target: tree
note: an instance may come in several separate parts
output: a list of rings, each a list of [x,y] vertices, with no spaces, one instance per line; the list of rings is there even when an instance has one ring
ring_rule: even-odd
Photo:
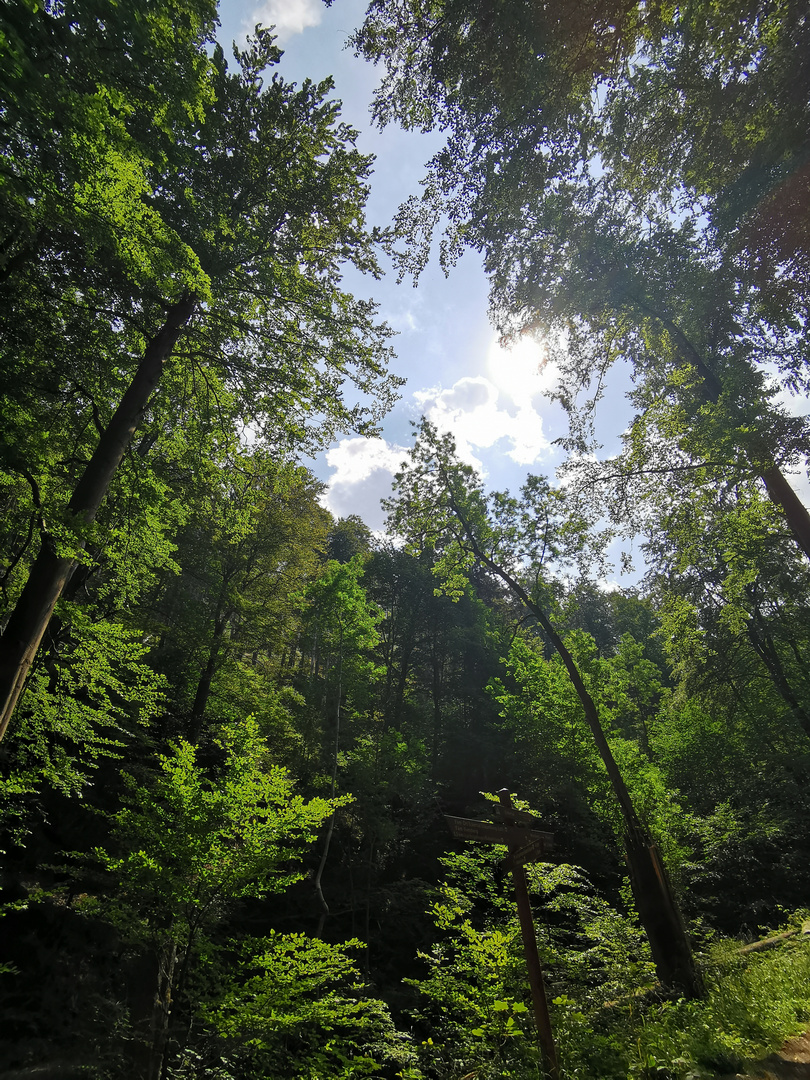
[[[369,529],[358,515],[350,515],[346,518],[342,518],[335,522],[329,533],[327,548],[327,553],[329,558],[342,563],[347,563],[355,556],[369,553],[371,546],[372,535]]]
[[[537,621],[547,639],[559,655],[578,698],[622,815],[625,847],[632,890],[640,920],[645,928],[661,982],[695,997],[702,989],[684,924],[662,862],[645,826],[640,820],[605,733],[599,711],[576,662],[548,614],[552,598],[546,565],[554,562],[557,575],[579,559],[591,559],[598,548],[588,537],[588,520],[574,506],[566,507],[564,492],[551,490],[543,479],[529,476],[519,500],[498,492],[487,499],[475,471],[457,461],[452,437],[439,435],[428,421],[423,420],[408,469],[396,475],[395,498],[389,503],[391,525],[404,536],[417,534],[420,545],[437,549],[436,571],[446,592],[457,595],[464,573],[475,561],[501,581]]]
[[[497,869],[501,851],[474,845],[440,859],[445,872],[430,912],[437,931],[429,951],[420,954],[426,968],[423,978],[407,980],[419,990],[418,1014],[430,1037],[421,1044],[425,1062],[441,1080],[472,1071],[486,1080],[537,1076],[539,1051],[528,1021],[525,968],[513,905]],[[616,1042],[607,1037],[601,1023],[608,1003],[635,987],[638,994],[649,981],[652,969],[641,930],[598,895],[579,867],[567,864],[534,863],[526,868],[529,888],[540,900],[543,917],[538,944],[551,1000],[550,1010],[564,1075],[579,1071],[588,1076],[626,1076],[629,1065]]]
[[[215,1032],[229,1060],[238,1062],[241,1076],[261,1078],[291,1078],[327,1080],[363,1080],[380,1074],[381,1067],[398,1068],[397,1076],[420,1080],[422,1074],[415,1066],[416,1056],[406,1035],[395,1028],[385,1003],[368,996],[347,950],[361,947],[355,940],[337,946],[299,934],[273,934],[264,940],[249,942],[242,954],[241,976],[233,981],[221,998],[205,1010],[205,1019]]]
[[[611,164],[629,186],[646,194],[679,187],[705,200],[722,244],[737,256],[760,287],[763,303],[799,308],[808,286],[808,236],[806,152],[808,103],[807,26],[800,5],[759,0],[754,4],[733,2],[719,7],[704,2],[673,10],[667,32],[646,36],[643,63],[633,64],[615,86],[605,117],[610,131]],[[619,152],[619,146],[632,147],[632,154]],[[787,365],[799,358],[784,358]]]
[[[157,964],[157,983],[144,1076],[151,1080],[162,1078],[171,1028],[172,998],[184,991],[198,953],[212,927],[237,900],[281,891],[303,875],[288,864],[300,855],[301,846],[313,840],[321,823],[348,799],[306,801],[293,793],[291,781],[282,767],[267,764],[267,748],[252,717],[224,729],[216,741],[225,757],[216,779],[209,778],[197,760],[195,748],[182,740],[159,760],[159,770],[144,780],[128,777],[124,807],[115,815],[109,848],[96,848],[95,859],[118,879],[116,895],[100,905],[106,917],[115,921],[130,941],[153,950]]]
[[[189,735],[198,743],[206,725],[204,721],[213,693],[215,715],[232,717],[248,711],[260,717],[287,642],[293,637],[297,616],[296,598],[305,580],[315,578],[325,547],[329,516],[316,502],[322,488],[305,468],[275,463],[265,452],[255,450],[235,449],[222,469],[203,477],[187,522],[178,537],[179,576],[167,575],[141,614],[159,641],[153,660],[160,670],[171,674],[173,709],[187,718]]]
[[[354,131],[338,122],[338,107],[325,100],[332,84],[290,86],[277,77],[263,90],[262,72],[280,56],[268,32],[261,30],[245,51],[237,53],[238,72],[230,75],[220,49],[211,61],[211,86],[216,102],[190,131],[177,130],[164,159],[138,157],[137,233],[124,231],[118,245],[126,257],[102,246],[96,253],[69,214],[45,255],[17,269],[7,280],[9,320],[4,343],[10,386],[31,387],[31,373],[19,314],[36,298],[38,327],[53,338],[67,308],[77,304],[99,336],[64,340],[53,358],[37,354],[36,374],[48,385],[69,380],[67,356],[79,356],[79,371],[98,370],[103,390],[97,403],[98,442],[73,470],[73,489],[47,507],[42,504],[37,462],[20,461],[16,470],[31,477],[31,499],[39,514],[40,548],[0,640],[0,732],[4,731],[53,610],[84,549],[86,536],[135,432],[155,407],[157,386],[173,390],[173,370],[188,365],[223,392],[225,423],[251,423],[270,446],[285,452],[319,444],[339,427],[365,428],[389,406],[398,380],[385,374],[387,331],[374,323],[374,306],[340,291],[340,262],[347,258],[364,270],[376,272],[371,238],[363,229],[363,210],[369,161],[353,150]],[[365,393],[365,405],[347,406],[341,388],[348,377]],[[20,138],[39,138],[35,129]],[[183,364],[168,362],[178,352]],[[13,393],[7,409],[18,407]],[[81,263],[72,256],[81,247]]]
[[[786,540],[774,536],[774,510],[752,483],[738,483],[734,488],[685,499],[677,483],[659,485],[658,495],[649,497],[657,508],[647,527],[648,588],[658,599],[663,637],[680,684],[689,694],[725,684],[738,699],[763,696],[763,675],[771,685],[773,715],[781,714],[787,730],[802,728],[805,739],[810,733],[810,707],[805,667],[808,590],[810,586],[806,566]]]
[[[794,105],[789,72],[807,81],[799,56],[806,32],[796,11],[766,1],[719,12],[701,2],[684,11],[655,4],[546,4],[541,11],[520,2],[464,4],[450,1],[437,5],[372,3],[353,41],[357,50],[387,68],[374,108],[378,122],[448,130],[446,147],[431,159],[422,199],[411,198],[400,211],[399,224],[410,245],[401,258],[402,269],[419,275],[439,221],[447,222],[440,252],[447,268],[467,245],[484,253],[495,323],[506,336],[538,331],[548,337],[564,370],[560,398],[573,413],[577,391],[594,383],[593,405],[603,391],[607,369],[621,356],[634,363],[640,419],[654,446],[669,440],[697,460],[714,462],[713,483],[727,476],[758,476],[806,556],[810,559],[810,516],[783,474],[810,449],[806,421],[793,421],[770,399],[764,373],[774,360],[788,388],[804,386],[807,375],[806,283],[802,273],[806,214],[794,192],[801,189],[807,105]],[[774,233],[782,220],[787,238],[762,255],[756,252],[757,231]],[[778,204],[771,221],[746,213],[769,188]],[[570,448],[582,454],[582,417],[576,417]],[[663,395],[672,408],[666,418],[651,405]],[[634,467],[649,465],[638,440]],[[784,179],[793,193],[780,202],[779,187]],[[787,116],[785,129],[772,121],[776,111]],[[723,116],[723,136],[711,119]]]
[[[329,736],[324,757],[330,772],[330,797],[335,798],[341,759],[342,719],[344,711],[361,710],[370,703],[372,687],[379,677],[379,671],[371,650],[380,642],[376,626],[380,617],[376,607],[369,602],[360,581],[366,559],[361,555],[354,555],[346,564],[330,560],[308,590],[308,610],[305,622],[311,644],[312,674],[321,677],[312,679],[311,691],[319,694],[321,719]],[[321,935],[330,910],[322,889],[323,876],[330,850],[335,821],[334,813],[330,818],[321,858],[312,885],[320,908],[317,936]]]
[[[171,9],[138,0],[124,8],[109,2],[12,0],[0,16],[0,97],[4,106],[0,130],[4,164],[0,202],[0,281],[6,283],[39,261],[52,263],[61,256],[75,274],[78,260],[121,265],[138,281],[152,275],[193,274],[198,265],[192,253],[170,234],[146,200],[149,168],[167,169],[176,141],[190,137],[213,104],[212,66],[207,52],[217,24],[215,0],[181,0]]]

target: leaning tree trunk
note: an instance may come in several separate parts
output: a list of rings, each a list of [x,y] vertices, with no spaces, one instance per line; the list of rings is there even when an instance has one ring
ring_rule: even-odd
[[[647,936],[659,980],[666,987],[675,989],[688,998],[700,997],[704,992],[703,983],[695,962],[687,930],[662,860],[649,832],[638,817],[630,795],[603,730],[596,705],[589,693],[574,659],[543,610],[534,603],[518,581],[483,553],[465,523],[465,530],[476,557],[492,572],[501,578],[512,592],[537,619],[561,658],[580,701],[596,747],[604,764],[623,817],[625,854],[631,887],[639,919]]]
[[[93,521],[159,380],[166,360],[194,312],[195,300],[193,296],[186,295],[170,308],[162,327],[149,342],[134,377],[102,436],[76,487],[68,504],[68,511],[79,528]],[[54,609],[76,565],[76,557],[59,555],[54,538],[44,531],[39,553],[31,568],[27,581],[0,639],[0,740],[4,735]]]
[[[578,695],[598,751],[605,766],[622,813],[624,824],[624,847],[631,887],[639,919],[646,932],[659,979],[664,986],[676,988],[689,997],[702,996],[703,984],[695,963],[686,927],[660,854],[649,833],[638,817],[630,795],[603,731],[596,706],[588,691],[572,656],[541,610],[535,605],[533,610],[562,660]]]
[[[760,465],[757,474],[762,481],[769,497],[774,504],[781,509],[796,543],[808,559],[810,559],[810,512],[799,498],[775,461],[771,458],[770,462]],[[654,318],[667,330],[674,345],[681,365],[694,368],[701,378],[701,394],[706,402],[717,404],[723,390],[722,380],[708,365],[688,337],[676,323],[635,296],[634,303],[642,312]],[[770,451],[766,450],[766,457],[771,457]]]
[[[780,469],[774,464],[762,472],[761,477],[771,501],[782,509],[788,524],[798,545],[810,560],[810,514]]]

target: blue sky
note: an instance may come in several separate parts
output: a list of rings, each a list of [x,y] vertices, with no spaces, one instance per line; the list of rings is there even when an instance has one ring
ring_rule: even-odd
[[[337,516],[359,513],[371,528],[382,529],[384,521],[378,502],[390,492],[391,479],[411,442],[410,422],[425,413],[441,427],[454,430],[461,454],[478,467],[491,487],[518,487],[529,471],[552,475],[562,457],[552,441],[564,432],[564,417],[542,394],[556,375],[549,365],[540,370],[544,352],[535,342],[522,341],[512,350],[502,350],[487,317],[487,286],[477,255],[467,252],[447,279],[434,260],[414,287],[409,280],[398,285],[393,271],[379,282],[349,272],[345,285],[358,295],[371,296],[380,303],[382,317],[397,331],[395,370],[407,379],[402,398],[384,423],[382,439],[342,438],[314,464],[316,473],[329,484],[328,506]],[[360,131],[358,149],[377,155],[367,215],[371,224],[388,225],[402,201],[418,190],[426,161],[441,144],[441,136],[406,133],[392,127],[381,133],[372,127],[368,110],[379,72],[344,48],[348,35],[362,20],[365,6],[362,0],[337,0],[329,9],[319,0],[224,0],[220,7],[221,40],[226,47],[258,22],[275,25],[284,54],[279,71],[292,82],[333,76],[336,96],[343,102],[343,117]]]

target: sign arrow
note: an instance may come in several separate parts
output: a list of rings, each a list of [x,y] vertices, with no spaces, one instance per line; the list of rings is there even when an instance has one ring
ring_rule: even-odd
[[[544,844],[544,851],[553,847],[553,833],[507,825],[445,815],[449,830],[455,838],[493,844],[511,845],[523,848],[530,842],[539,842]]]
[[[548,847],[552,846],[546,842],[545,836],[551,837],[551,834],[545,834],[539,839],[533,840],[524,846],[512,851],[500,864],[504,870],[512,870],[527,863],[540,860],[545,853]]]

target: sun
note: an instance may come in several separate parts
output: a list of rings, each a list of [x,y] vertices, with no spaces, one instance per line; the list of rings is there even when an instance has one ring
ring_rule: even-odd
[[[550,389],[556,381],[558,373],[555,365],[549,362],[547,346],[541,341],[524,334],[510,347],[501,347],[497,334],[493,336],[487,355],[487,373],[490,380],[498,389],[500,393],[510,398],[517,404],[527,403],[534,396]]]

